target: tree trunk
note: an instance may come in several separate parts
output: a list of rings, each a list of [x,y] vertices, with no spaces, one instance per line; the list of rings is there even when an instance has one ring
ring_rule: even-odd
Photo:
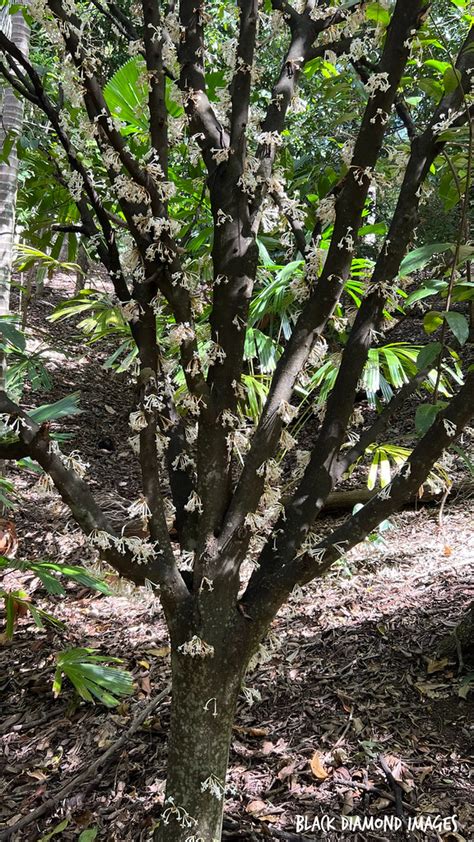
[[[155,842],[199,842],[220,842],[221,838],[228,758],[237,699],[247,658],[240,652],[238,665],[233,656],[224,651],[211,657],[192,657],[176,652],[172,658],[172,694],[171,725],[168,740],[168,764],[166,797],[162,815],[154,836]]]
[[[23,117],[23,101],[15,95],[11,88],[5,87],[0,93],[1,116],[0,127],[0,152],[8,135],[14,135],[14,142],[6,161],[0,163],[0,316],[8,315],[10,303],[10,284],[15,228],[15,220],[18,168],[18,160],[16,144],[22,129]],[[28,55],[29,37],[29,29],[21,12],[17,12],[13,15],[8,15],[8,9],[2,9],[0,13],[0,29],[7,34],[24,55]],[[6,364],[5,355],[0,353],[0,388],[5,390]]]
[[[439,646],[438,651],[439,656],[458,657],[460,661],[465,660],[469,663],[474,663],[474,600],[466,613],[452,632],[442,640]]]

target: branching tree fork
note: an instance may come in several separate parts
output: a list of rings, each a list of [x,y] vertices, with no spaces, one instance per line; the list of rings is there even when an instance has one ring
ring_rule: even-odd
[[[96,146],[120,215],[113,213],[99,177],[83,160],[71,122],[31,60],[0,30],[0,70],[9,86],[46,115],[70,172],[57,174],[69,186],[81,219],[81,231],[93,242],[130,324],[139,355],[138,398],[133,414],[144,494],[136,509],[147,523],[149,539],[127,539],[116,533],[84,480],[76,474],[50,440],[47,426],[39,426],[3,393],[0,405],[15,438],[0,445],[0,459],[34,458],[49,476],[80,526],[118,573],[137,583],[151,582],[160,594],[171,638],[173,686],[166,805],[156,834],[160,841],[220,840],[228,752],[237,698],[248,662],[281,606],[295,587],[321,575],[418,490],[436,460],[461,432],[474,413],[474,371],[435,420],[393,482],[325,539],[317,539],[315,521],[342,475],[389,424],[393,414],[426,377],[426,370],[405,385],[351,449],[344,449],[359,382],[376,331],[381,328],[386,304],[417,224],[421,189],[432,164],[444,149],[438,125],[450,115],[452,127],[472,120],[469,95],[474,63],[474,37],[471,29],[456,61],[457,84],[444,95],[422,131],[416,131],[399,91],[413,43],[429,12],[427,0],[396,0],[391,6],[391,20],[375,44],[379,62],[364,66],[367,100],[346,175],[328,197],[335,228],[323,268],[316,272],[313,258],[321,227],[308,231],[294,213],[274,172],[289,107],[307,62],[329,51],[337,56],[350,52],[355,38],[364,28],[365,3],[308,2],[295,8],[283,0],[270,3],[289,31],[288,48],[276,77],[267,111],[257,132],[250,132],[254,72],[258,65],[258,24],[263,5],[255,0],[237,1],[238,31],[225,120],[219,117],[206,87],[206,4],[199,0],[167,4],[152,0],[140,0],[140,18],[132,23],[119,4],[102,0],[91,4],[144,59],[148,89],[149,151],[140,157],[107,106],[99,64],[80,13],[84,4],[65,0],[39,0],[30,5],[36,32],[41,26],[73,71],[86,119],[83,130]],[[412,146],[393,217],[343,352],[340,366],[309,462],[289,499],[275,502],[276,462],[280,439],[296,410],[292,403],[297,379],[324,333],[349,277],[371,181],[394,111],[404,120]],[[309,293],[275,370],[269,394],[239,472],[231,446],[241,397],[246,327],[259,259],[257,242],[264,204],[272,199],[287,217],[297,250],[306,261]],[[210,359],[203,360],[195,335],[195,304],[186,281],[185,244],[180,243],[168,208],[172,192],[168,170],[172,145],[166,96],[170,79],[181,90],[189,140],[198,144],[206,169],[206,184],[214,220]],[[180,360],[186,383],[189,413],[179,412],[157,336],[157,309],[163,300],[173,313],[180,340]],[[246,582],[240,571],[250,552],[261,512],[271,511],[253,573]],[[179,543],[170,540],[165,497],[171,494]],[[131,239],[134,264],[125,259],[119,239],[125,227]],[[182,554],[192,558],[192,575],[183,574]],[[175,67],[168,58],[175,49]]]

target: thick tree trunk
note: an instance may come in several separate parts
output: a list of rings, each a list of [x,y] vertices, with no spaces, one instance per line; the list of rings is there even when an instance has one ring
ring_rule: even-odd
[[[244,664],[235,665],[235,659],[223,653],[219,656],[200,658],[177,653],[173,656],[172,705],[168,750],[168,772],[165,803],[160,823],[155,833],[155,842],[199,842],[220,842],[221,838],[226,779],[230,743],[237,699],[240,687]]]

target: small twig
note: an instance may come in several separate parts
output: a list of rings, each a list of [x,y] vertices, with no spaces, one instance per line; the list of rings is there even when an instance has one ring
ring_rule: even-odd
[[[381,767],[386,777],[388,782],[394,793],[395,801],[395,811],[398,818],[405,822],[403,806],[402,789],[400,785],[394,777],[382,753],[380,754],[378,759]]]
[[[130,737],[143,723],[151,714],[162,700],[170,693],[171,685],[168,686],[137,715],[129,728],[93,763],[55,794],[13,825],[0,832],[0,840],[8,840],[11,836],[29,825],[54,807],[72,791],[98,771],[100,767],[108,763],[111,759],[128,741]]]
[[[395,804],[396,802],[395,796],[390,793],[375,786],[370,786],[363,783],[358,783],[346,781],[337,781],[337,785],[339,785],[364,792],[364,793],[376,795],[386,799]],[[417,809],[413,806],[405,801],[402,801],[403,808],[413,813],[417,813]]]
[[[464,662],[461,642],[457,634],[456,627],[453,632],[454,641],[455,643],[458,661],[458,675],[460,675],[464,668]]]
[[[449,494],[451,489],[451,484],[446,489],[442,496],[438,518],[439,526],[444,540],[445,540],[444,517],[444,508]]]

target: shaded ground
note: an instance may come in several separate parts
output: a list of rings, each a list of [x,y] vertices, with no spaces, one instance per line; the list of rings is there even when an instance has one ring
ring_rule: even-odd
[[[436,659],[437,645],[474,599],[472,579],[474,498],[458,497],[449,502],[440,523],[438,506],[397,515],[385,546],[361,545],[329,577],[298,592],[278,618],[242,695],[234,735],[228,784],[233,788],[226,802],[225,839],[406,839],[383,828],[343,833],[341,815],[386,817],[394,813],[395,792],[382,768],[384,758],[403,790],[404,817],[458,816],[457,836],[428,830],[410,833],[408,838],[460,840],[474,837],[474,784],[470,779],[474,730],[474,693],[462,697],[467,668],[459,676],[457,664]],[[169,681],[169,652],[159,604],[144,590],[122,591],[105,598],[71,585],[66,598],[43,599],[39,586],[34,598],[67,623],[67,632],[39,631],[26,619],[20,619],[13,643],[0,648],[1,738],[0,823],[13,824],[85,770],[125,731],[135,716]],[[166,699],[103,771],[79,786],[13,839],[38,840],[67,820],[56,838],[75,841],[84,829],[96,828],[98,840],[148,840],[162,807],[170,701]],[[118,443],[128,435],[127,420],[132,398],[131,387],[104,374],[101,354],[72,338],[69,326],[55,323],[50,332],[70,356],[50,361],[71,373],[55,382],[50,394],[31,395],[31,405],[57,399],[77,388],[77,369],[84,371],[81,402],[86,411],[61,425],[75,435],[73,445],[90,464],[89,477],[110,491],[118,480],[129,500],[137,496],[136,466],[128,448],[121,451]],[[124,659],[136,682],[136,694],[113,711],[78,703],[68,683],[56,701],[51,693],[55,651],[72,646],[91,646]],[[15,516],[23,557],[94,561],[55,495],[40,495],[32,474],[16,474],[22,502]],[[60,295],[59,288],[50,288],[32,314],[44,330],[44,318]],[[335,827],[324,834],[311,824],[326,815]],[[307,831],[303,832],[296,816],[307,816]]]

